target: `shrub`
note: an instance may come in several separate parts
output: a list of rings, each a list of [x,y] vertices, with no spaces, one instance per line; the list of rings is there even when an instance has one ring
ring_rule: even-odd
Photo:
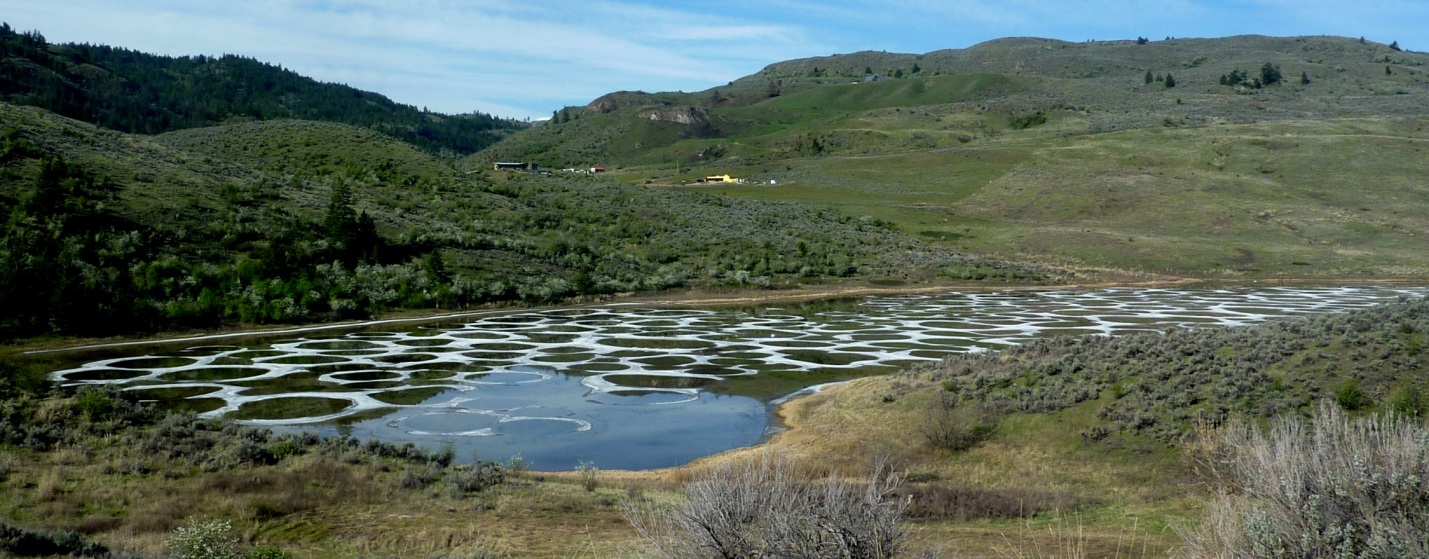
[[[1429,478],[1429,430],[1393,414],[1352,420],[1333,404],[1322,403],[1311,424],[1294,417],[1276,419],[1268,433],[1236,421],[1217,431],[1204,432],[1203,456],[1212,473],[1223,482],[1222,495],[1209,506],[1209,513],[1201,526],[1184,532],[1188,557],[1278,558],[1381,557],[1429,557],[1429,488],[1422,481]]]
[[[237,559],[242,556],[237,552],[239,541],[230,534],[231,526],[230,521],[211,519],[202,521],[191,517],[186,525],[176,528],[166,543],[176,559]]]
[[[442,476],[441,469],[433,465],[428,465],[423,467],[407,467],[400,478],[398,484],[403,489],[420,490],[425,489]]]
[[[1340,407],[1346,411],[1355,411],[1365,407],[1370,403],[1367,395],[1356,380],[1348,380],[1335,390],[1335,401]]]
[[[582,486],[588,491],[594,491],[598,485],[598,480],[599,468],[591,461],[582,460],[578,462],[577,469],[580,475]]]
[[[89,557],[107,556],[109,550],[102,545],[87,540],[83,535],[69,531],[32,531],[14,527],[0,521],[0,556],[54,556],[59,555]]]
[[[685,501],[670,508],[631,504],[624,515],[652,547],[657,558],[684,559],[747,557],[881,559],[899,557],[906,544],[905,530],[898,524],[905,503],[893,496],[901,480],[882,461],[875,465],[866,482],[825,479],[810,480],[799,477],[791,462],[767,457],[756,463],[731,463],[719,466],[684,488]]]
[[[465,493],[477,493],[505,482],[507,471],[502,465],[492,462],[479,462],[466,467],[458,468],[451,476],[449,480],[458,491]]]
[[[1011,128],[1019,130],[1028,128],[1046,123],[1047,119],[1045,111],[1039,110],[1035,112],[1021,115],[1015,115],[1010,118],[1009,124]]]
[[[1415,386],[1406,386],[1398,388],[1391,393],[1387,402],[1388,408],[1393,412],[1407,418],[1420,418],[1423,413],[1423,399],[1421,391]]]
[[[505,470],[509,476],[517,478],[521,477],[530,470],[530,463],[518,454],[509,457],[505,465]]]
[[[933,446],[940,449],[956,452],[967,450],[992,437],[996,432],[998,420],[995,414],[979,405],[956,407],[952,398],[943,397],[931,406],[920,429],[925,439]]]

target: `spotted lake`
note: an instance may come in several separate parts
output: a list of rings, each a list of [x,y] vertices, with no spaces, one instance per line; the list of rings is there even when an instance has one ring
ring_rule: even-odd
[[[1177,327],[1238,326],[1299,314],[1336,312],[1408,296],[1425,296],[1429,289],[1374,287],[1317,288],[1152,289],[974,292],[870,297],[812,304],[740,309],[679,309],[618,305],[476,315],[446,321],[159,344],[59,353],[53,378],[65,384],[113,384],[164,405],[281,429],[306,429],[436,447],[453,444],[460,458],[504,459],[518,454],[538,469],[571,469],[582,459],[606,469],[644,469],[677,465],[724,450],[756,443],[776,428],[769,413],[776,398],[822,383],[894,371],[909,364],[960,352],[994,350],[1042,336],[1121,333]]]

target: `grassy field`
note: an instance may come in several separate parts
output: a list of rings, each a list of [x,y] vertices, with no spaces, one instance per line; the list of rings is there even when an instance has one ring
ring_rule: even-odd
[[[708,186],[729,196],[771,200],[796,200],[886,220],[929,241],[965,251],[1075,264],[1193,275],[1262,276],[1423,276],[1429,208],[1425,201],[1429,137],[1421,119],[1370,119],[1326,122],[1304,121],[1139,130],[1102,134],[1072,140],[1050,137],[993,141],[982,147],[870,156],[836,156],[787,160],[777,172],[766,165],[723,169],[736,175],[777,177],[779,185]]]

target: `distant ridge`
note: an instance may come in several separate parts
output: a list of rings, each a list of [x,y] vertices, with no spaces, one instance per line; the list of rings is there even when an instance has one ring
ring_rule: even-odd
[[[672,160],[668,148],[680,142],[721,139],[738,140],[739,150],[726,150],[725,156],[778,159],[807,154],[782,134],[804,134],[809,128],[828,128],[834,120],[867,111],[933,106],[961,112],[950,104],[976,102],[968,107],[978,112],[1012,113],[1076,109],[1095,132],[1156,127],[1167,121],[1202,123],[1218,120],[1245,122],[1268,119],[1406,115],[1422,113],[1429,84],[1424,68],[1429,56],[1366,40],[1331,36],[1279,37],[1246,35],[1223,38],[1074,42],[1028,37],[995,39],[963,49],[948,49],[919,54],[866,51],[778,62],[721,86],[694,93],[621,91],[604,95],[586,106],[559,110],[550,125],[528,130],[475,159],[547,160],[553,165],[570,165],[594,158],[635,165]],[[690,107],[702,117],[673,122],[651,108]],[[1266,64],[1280,72],[1279,87],[1255,87]],[[1236,70],[1245,83],[1224,84],[1221,78]],[[1162,107],[1161,103],[1181,98],[1182,106]],[[602,118],[598,123],[574,121],[593,116]],[[1172,87],[1163,86],[1167,75],[1174,77]]]
[[[15,104],[35,106],[72,118],[123,132],[153,134],[236,121],[291,118],[342,123],[370,128],[432,152],[472,153],[500,140],[506,133],[526,127],[523,122],[475,112],[461,115],[438,114],[395,102],[382,95],[344,85],[319,82],[281,67],[240,56],[159,56],[117,47],[85,44],[51,44],[37,31],[21,33],[0,24],[0,100]]]

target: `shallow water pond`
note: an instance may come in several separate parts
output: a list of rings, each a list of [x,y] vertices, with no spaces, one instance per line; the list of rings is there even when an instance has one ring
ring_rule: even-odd
[[[218,345],[212,340],[105,349],[67,355],[52,377],[65,384],[117,385],[176,409],[190,409],[212,417],[228,415],[248,423],[333,433],[341,423],[356,436],[433,446],[455,445],[459,457],[503,460],[517,453],[540,469],[571,469],[582,459],[607,469],[644,469],[678,465],[708,454],[756,443],[772,430],[768,401],[812,385],[890,371],[911,363],[961,352],[995,350],[1042,336],[1122,333],[1180,327],[1237,326],[1298,314],[1335,312],[1429,292],[1422,288],[1372,286],[1323,288],[1134,289],[973,292],[893,296],[746,309],[664,309],[625,305],[499,313],[417,325],[387,325],[340,333],[327,330]]]

